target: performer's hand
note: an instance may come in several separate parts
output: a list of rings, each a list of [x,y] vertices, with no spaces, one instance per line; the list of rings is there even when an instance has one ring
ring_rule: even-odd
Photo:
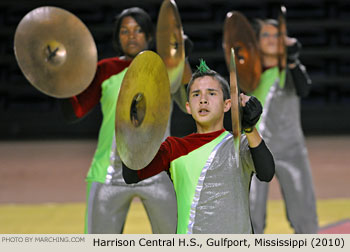
[[[292,64],[297,64],[299,57],[300,51],[302,46],[300,42],[295,38],[289,38],[289,36],[287,40],[286,38],[287,54],[287,62],[289,65]]]
[[[252,96],[247,96],[241,93],[240,97],[241,97],[242,112],[242,117],[241,121],[242,125],[242,129],[247,133],[248,133],[252,132],[262,113],[262,106],[260,102],[256,97]]]

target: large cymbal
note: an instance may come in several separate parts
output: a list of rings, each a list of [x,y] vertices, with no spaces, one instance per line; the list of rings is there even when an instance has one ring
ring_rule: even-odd
[[[262,69],[261,68],[261,61],[257,41],[253,30],[249,22],[244,15],[236,11],[227,13],[224,25],[223,38],[223,47],[225,55],[226,64],[230,69],[231,48],[234,48],[236,55],[236,62],[238,77],[238,84],[241,89],[246,92],[252,92],[258,85]]]
[[[156,53],[149,51],[143,51],[134,58],[127,71],[124,77],[118,98],[116,110],[116,142],[118,151],[122,161],[131,169],[138,170],[148,165],[152,160],[159,148],[165,133],[170,113],[170,86],[167,71],[163,61]]]
[[[179,13],[176,5],[174,0],[164,0],[161,6],[160,11],[158,16],[156,37],[156,41],[157,51],[163,60],[167,68],[170,82],[170,90],[171,94],[175,93],[178,89],[182,82],[183,75],[185,64],[185,57],[183,33],[182,25]]]
[[[230,85],[231,107],[231,112],[232,128],[234,140],[234,147],[236,160],[238,167],[239,165],[240,148],[241,134],[241,115],[240,96],[240,92],[239,87],[237,81],[237,73],[235,57],[235,52],[233,48],[231,48],[230,67]]]
[[[286,14],[286,10],[285,6],[282,5],[279,11],[278,22],[278,30],[279,34],[278,41],[278,49],[279,51],[278,64],[280,72],[286,68],[287,62],[287,51],[285,43],[285,38],[287,35],[286,18],[285,20]]]
[[[188,59],[185,59],[185,63],[184,70],[181,83],[185,85],[188,84],[192,76],[192,70],[189,63]]]
[[[61,8],[47,6],[34,9],[26,15],[20,22],[15,32],[14,45],[15,55],[20,68],[25,76],[32,85],[39,90],[47,95],[59,98],[65,98],[73,96],[83,91],[91,82],[96,72],[97,60],[97,49],[93,37],[81,20],[71,13]]]

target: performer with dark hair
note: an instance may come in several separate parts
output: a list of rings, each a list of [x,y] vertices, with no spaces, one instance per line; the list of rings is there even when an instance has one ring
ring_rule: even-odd
[[[127,184],[136,183],[164,171],[169,171],[175,188],[178,207],[178,218],[177,233],[252,233],[252,229],[249,211],[249,189],[252,173],[256,173],[258,178],[267,182],[271,180],[274,174],[274,163],[273,158],[254,126],[258,120],[262,111],[260,102],[254,97],[249,97],[242,94],[243,118],[244,123],[241,128],[250,130],[241,138],[239,161],[236,158],[232,134],[226,131],[223,126],[224,113],[231,109],[230,89],[226,80],[214,71],[209,69],[203,61],[198,70],[193,75],[189,83],[187,91],[189,96],[186,106],[188,112],[194,118],[198,131],[183,138],[169,137],[162,144],[158,152],[149,165],[140,170],[131,170],[123,164],[123,176]]]
[[[173,185],[165,171],[156,176],[146,180],[137,185],[126,185],[122,177],[122,166],[115,140],[115,119],[117,99],[122,81],[129,65],[135,56],[142,51],[154,48],[154,29],[149,15],[142,9],[136,7],[123,10],[116,18],[113,39],[113,44],[117,52],[118,57],[107,58],[99,61],[96,74],[92,82],[85,91],[65,101],[64,110],[66,117],[71,120],[82,118],[100,102],[103,115],[103,121],[100,129],[97,148],[89,171],[87,175],[87,203],[85,233],[121,233],[131,201],[136,196],[140,198],[144,205],[151,224],[153,233],[175,233],[177,220],[176,201]],[[182,84],[178,90],[177,101],[179,106],[185,109],[186,95],[184,87]],[[170,121],[168,127],[164,137],[170,136]]]
[[[257,97],[262,103],[264,110],[257,127],[273,155],[276,163],[276,176],[279,181],[283,197],[286,205],[287,217],[295,233],[318,233],[318,220],[316,212],[316,204],[308,156],[300,121],[300,97],[308,96],[311,86],[311,81],[308,76],[305,68],[300,62],[298,58],[301,45],[295,38],[291,38],[279,33],[277,20],[267,19],[269,20],[256,20],[254,25],[262,58],[263,71],[258,86],[251,94]],[[252,221],[255,233],[263,233],[265,228],[266,208],[268,193],[268,184],[260,181],[254,175],[251,186],[250,203]],[[279,66],[280,49],[278,45],[279,36],[285,36],[284,42],[287,47],[287,68],[280,72]]]

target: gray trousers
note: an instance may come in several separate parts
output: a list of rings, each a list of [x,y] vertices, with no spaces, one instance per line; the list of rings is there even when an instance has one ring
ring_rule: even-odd
[[[295,233],[318,233],[318,220],[316,212],[316,203],[310,170],[307,158],[300,157],[288,161],[279,159],[275,157],[276,172],[275,174],[279,182],[286,208],[287,217]],[[268,183],[259,181],[254,174],[251,184],[250,199],[250,208],[251,216],[254,232],[258,234],[263,233],[266,223],[266,208],[268,193]],[[271,216],[272,220],[275,217]]]
[[[145,208],[151,224],[153,233],[159,233],[172,234],[176,233],[177,221],[177,210],[176,199],[173,184],[166,173],[162,172],[157,180],[150,184],[142,185],[118,185],[104,184],[96,182],[92,182],[89,193],[89,197],[87,207],[87,232],[101,234],[118,234],[122,233],[125,221],[132,199],[136,196],[140,198]]]

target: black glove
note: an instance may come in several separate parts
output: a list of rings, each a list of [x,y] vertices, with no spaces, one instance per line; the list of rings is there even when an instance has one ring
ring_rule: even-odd
[[[244,107],[242,107],[242,117],[241,121],[242,129],[248,133],[252,131],[252,129],[258,121],[262,113],[262,106],[260,102],[256,97],[252,96],[251,96],[249,100],[246,103]]]
[[[302,46],[300,42],[297,40],[292,46],[288,46],[287,49],[287,63],[290,64],[297,63]]]

